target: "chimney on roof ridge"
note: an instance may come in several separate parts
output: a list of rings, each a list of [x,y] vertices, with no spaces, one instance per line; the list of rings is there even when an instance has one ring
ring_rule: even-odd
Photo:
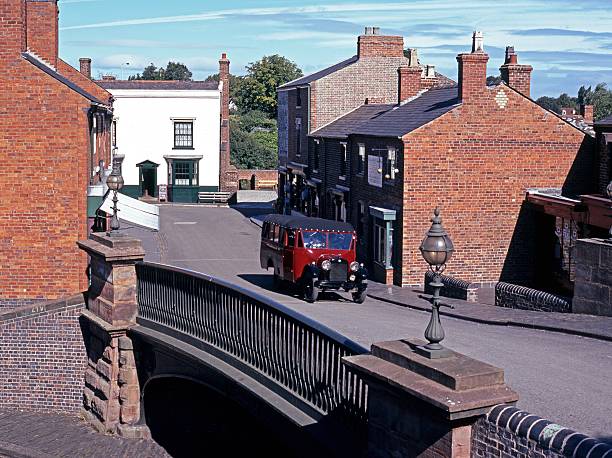
[[[80,73],[87,77],[87,78],[91,79],[91,62],[92,62],[91,58],[80,58],[79,60],[80,68],[79,66]]]
[[[470,52],[475,53],[484,52],[484,42],[483,33],[480,31],[475,31],[473,32],[472,43],[472,51]]]
[[[421,90],[421,84],[422,68],[419,66],[403,66],[398,68],[398,103],[401,103],[406,100],[417,95]]]
[[[591,124],[593,124],[594,120],[594,106],[592,105],[581,104],[580,107],[580,113],[586,123]]]
[[[43,1],[25,0],[26,16],[26,39],[27,49],[33,52],[46,62],[50,64],[53,68],[57,68],[58,54],[58,18],[59,12],[56,0]]]
[[[105,81],[115,81],[117,79],[116,76],[112,75],[102,75],[102,80]]]
[[[500,73],[503,80],[508,86],[528,97],[530,97],[530,91],[531,73],[533,69],[530,65],[522,65],[518,64],[518,56],[513,46],[507,46],[505,54],[505,63],[500,68]]]
[[[434,78],[436,77],[435,66],[433,65],[427,65],[426,64],[424,77],[427,78]]]
[[[457,57],[458,65],[458,95],[463,104],[468,104],[477,101],[486,89],[486,70],[489,57],[484,51],[483,46],[483,33],[475,31],[472,37],[472,52],[459,54]]]
[[[403,57],[403,37],[399,36],[380,35],[380,27],[366,27],[364,34],[359,36],[357,50],[358,58],[383,57]]]

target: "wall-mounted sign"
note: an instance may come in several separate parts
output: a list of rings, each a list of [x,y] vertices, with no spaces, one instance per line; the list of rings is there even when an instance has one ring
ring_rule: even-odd
[[[382,172],[383,160],[381,156],[375,155],[368,155],[368,164],[367,162],[368,170],[368,184],[378,187],[382,188]]]
[[[158,186],[158,200],[161,201],[167,201],[167,185],[163,184],[162,184]]]

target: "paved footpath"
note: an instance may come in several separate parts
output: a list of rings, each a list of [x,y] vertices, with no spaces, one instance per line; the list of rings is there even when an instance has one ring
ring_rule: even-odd
[[[142,458],[155,457],[170,457],[163,448],[151,440],[135,440],[101,434],[97,432],[80,418],[66,415],[0,410],[0,458],[8,457],[13,458],[54,458],[58,457],[73,458],[105,458],[134,457]]]

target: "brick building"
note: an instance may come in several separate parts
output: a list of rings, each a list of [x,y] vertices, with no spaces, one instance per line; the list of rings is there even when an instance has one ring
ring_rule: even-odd
[[[320,190],[320,178],[308,173],[310,151],[308,134],[366,103],[395,103],[398,97],[399,67],[419,65],[415,49],[407,51],[409,57],[405,57],[403,37],[382,35],[377,27],[367,27],[364,34],[358,37],[356,55],[335,65],[285,84],[278,89],[279,192],[283,206],[304,211],[308,199],[304,197],[308,192],[314,207]],[[420,66],[421,84],[426,87],[452,86],[453,81],[435,71],[434,66]]]
[[[58,57],[58,8],[56,0],[5,0],[0,3],[0,128],[0,187],[2,194],[0,201],[0,304],[11,305],[68,295],[86,288],[86,258],[76,247],[75,241],[86,237],[88,228],[87,207],[87,189],[99,179],[94,172],[101,162],[110,163],[110,135],[111,105],[110,94]]]
[[[534,188],[558,189],[569,196],[589,192],[593,182],[594,142],[592,137],[555,114],[540,107],[530,97],[531,66],[519,64],[517,54],[509,47],[501,71],[503,82],[493,86],[486,85],[488,55],[484,51],[481,33],[474,33],[471,53],[458,54],[458,82],[456,86],[430,85],[423,75],[428,72],[416,60],[403,63],[395,72],[396,100],[381,100],[384,104],[365,103],[335,120],[311,130],[309,140],[311,154],[304,170],[304,182],[318,185],[318,210],[303,203],[313,194],[302,191],[297,207],[307,212],[352,222],[361,236],[360,257],[372,267],[375,278],[404,286],[422,284],[425,264],[418,249],[435,206],[441,207],[445,226],[455,242],[456,252],[448,268],[449,274],[472,283],[489,284],[500,280],[529,285],[537,280],[541,247],[540,215],[524,201],[526,192]]]

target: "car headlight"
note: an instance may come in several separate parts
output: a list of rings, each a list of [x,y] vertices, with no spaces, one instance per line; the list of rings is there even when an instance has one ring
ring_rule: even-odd
[[[357,262],[355,261],[350,264],[350,270],[354,272],[357,272],[359,270],[360,264]]]
[[[321,264],[321,267],[322,269],[327,271],[331,269],[331,261],[329,260],[323,260]]]

